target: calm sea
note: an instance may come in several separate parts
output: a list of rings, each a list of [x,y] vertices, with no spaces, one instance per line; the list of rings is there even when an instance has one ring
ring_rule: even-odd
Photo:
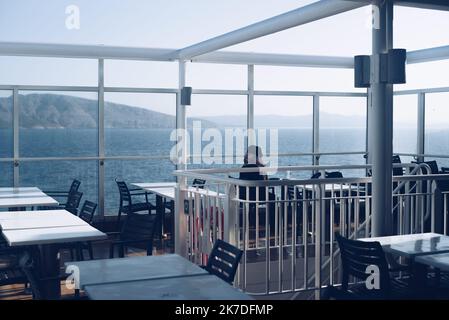
[[[24,158],[20,163],[20,185],[25,186],[37,186],[45,190],[67,190],[73,178],[83,181],[80,189],[84,194],[83,198],[98,202],[98,161],[86,159],[74,160],[38,160],[32,158],[69,157],[89,158],[98,156],[98,137],[95,129],[21,129],[19,135],[20,157]],[[174,181],[171,172],[175,169],[168,157],[173,144],[170,140],[171,130],[161,129],[107,129],[105,133],[105,156],[114,158],[105,161],[105,196],[106,214],[116,213],[119,199],[115,179],[119,178],[129,182]],[[365,150],[365,129],[320,129],[320,151],[325,152],[356,152]],[[279,129],[279,153],[306,153],[312,151],[312,129]],[[436,130],[427,132],[426,136],[427,154],[449,154],[449,130]],[[398,129],[395,133],[394,144],[395,152],[413,153],[416,148],[416,131],[411,129]],[[327,155],[321,157],[320,164],[364,164],[363,154],[355,155]],[[9,158],[13,157],[12,144],[12,130],[2,129],[0,133],[0,158]],[[11,186],[13,181],[13,166],[11,162],[0,162],[0,186]],[[278,159],[279,165],[311,165],[312,156],[283,156]],[[344,176],[360,176],[364,174],[363,170],[344,171]],[[164,158],[156,159],[125,159],[134,156],[159,156]],[[449,166],[449,160],[437,159],[440,165]],[[190,165],[191,168],[216,166],[215,165],[202,165]],[[410,161],[411,158],[403,157],[403,161]],[[297,176],[305,178],[309,173]],[[235,167],[239,164],[226,166]]]

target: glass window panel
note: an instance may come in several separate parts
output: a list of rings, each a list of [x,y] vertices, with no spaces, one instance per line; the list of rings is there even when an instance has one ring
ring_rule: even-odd
[[[212,95],[194,94],[192,97],[192,105],[187,108],[187,123],[190,141],[189,146],[189,154],[202,155],[202,157],[195,157],[190,159],[189,168],[199,168],[226,167],[233,163],[241,163],[243,151],[246,141],[246,127],[247,97],[236,95]],[[196,133],[192,130],[194,126],[200,133],[197,138]],[[233,134],[237,134],[232,139],[232,143],[230,140]],[[206,149],[208,145],[211,149]],[[243,146],[240,150],[239,146]]]
[[[175,167],[171,161],[167,158],[144,160],[109,160],[105,161],[105,215],[116,215],[119,208],[119,194],[115,179],[124,180],[131,187],[131,183],[142,182],[172,182],[176,181],[175,177],[172,173]],[[145,201],[142,197],[139,201]]]
[[[315,68],[287,67],[277,66],[255,66],[255,90],[276,90],[299,91],[335,91],[362,92],[365,90],[354,88],[354,73],[352,69],[337,69]]]
[[[406,66],[407,84],[394,85],[396,90],[406,90],[427,88],[444,87],[449,86],[449,81],[447,75],[449,72],[449,60],[439,60],[441,61],[425,62],[427,63],[410,64]]]
[[[9,187],[13,186],[13,162],[0,162],[0,173],[1,171],[0,178],[0,187]]]
[[[187,67],[186,78],[186,84],[196,89],[222,89],[247,90],[247,66],[242,65],[222,64],[191,63],[190,63]]]
[[[0,70],[8,70],[8,72],[0,72],[0,84],[9,85],[26,85],[81,86],[98,86],[98,61],[90,59],[49,58],[33,57],[0,57]]]
[[[12,91],[0,91],[0,158],[13,157],[13,98]]]
[[[110,60],[105,60],[104,67],[105,86],[116,87],[156,88],[178,88],[178,64],[174,62],[141,61]]]
[[[278,155],[277,160],[272,158],[279,166],[296,165],[312,165],[312,156],[302,156],[297,154],[312,152],[313,122],[312,123],[313,106],[312,97],[271,96],[255,96],[255,118],[254,120],[257,136],[261,131],[266,130],[267,137],[265,141],[266,146],[270,146],[270,152],[274,151],[269,140],[269,130],[276,130],[278,138],[277,143]],[[306,178],[311,175],[307,172],[292,172],[290,176],[298,178]],[[276,157],[276,154],[269,154],[270,157]],[[259,140],[257,145],[262,145]],[[264,150],[265,154],[268,151]],[[274,176],[281,176],[281,174]]]
[[[400,95],[398,96],[394,96],[394,113],[393,117],[394,121],[393,130],[393,152],[398,153],[417,153],[417,95]],[[400,157],[404,160],[412,160],[404,157]]]
[[[19,97],[20,117],[19,121],[20,125],[19,135],[20,137],[20,157],[60,157],[93,156],[98,155],[98,102],[97,93],[91,92],[81,92],[77,93],[67,92],[35,92],[21,91]]]
[[[449,93],[437,93],[433,94],[426,94],[425,104],[426,103],[425,119],[426,123],[425,134],[425,153],[436,155],[449,155],[449,132],[448,128],[449,110]]]
[[[106,155],[112,156],[161,155],[168,156],[174,142],[169,141],[172,130],[176,128],[176,95],[172,94],[113,93],[105,93],[105,149]]]
[[[98,162],[93,160],[81,160],[61,161],[22,161],[20,164],[20,185],[26,187],[37,187],[44,191],[47,190],[53,190],[68,191],[73,179],[81,181],[79,191],[83,193],[80,206],[86,200],[92,201],[98,204]],[[62,203],[66,199],[61,199]]]
[[[348,155],[324,155],[320,157],[320,165],[366,165],[366,160],[362,154],[350,154]],[[366,177],[366,169],[346,169],[337,171],[343,172],[342,173],[344,177]],[[333,170],[328,170],[331,171]]]
[[[364,152],[366,149],[366,98],[362,97],[320,97],[320,136],[319,144],[320,152],[332,152],[359,151]]]

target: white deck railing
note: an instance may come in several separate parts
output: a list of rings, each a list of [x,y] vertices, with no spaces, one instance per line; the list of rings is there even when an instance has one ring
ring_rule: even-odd
[[[176,251],[196,263],[204,264],[216,239],[223,239],[242,249],[244,253],[236,277],[235,285],[251,294],[271,294],[312,290],[316,291],[329,284],[338,284],[340,280],[338,249],[334,240],[335,231],[347,237],[357,238],[370,236],[371,199],[371,177],[293,180],[289,179],[256,181],[240,180],[228,176],[259,169],[206,169],[179,171],[174,172],[179,179],[175,208],[175,233]],[[405,168],[405,175],[393,177],[393,209],[390,218],[394,234],[405,234],[429,231],[447,234],[448,228],[448,191],[441,191],[442,184],[449,183],[449,174],[427,175],[422,173],[431,171],[426,164],[398,164]],[[267,173],[276,170],[279,176],[289,172],[305,171],[310,172],[355,169],[370,169],[367,165],[349,166],[314,166],[270,168],[260,168]],[[188,187],[188,180],[200,177],[208,182],[204,189]]]

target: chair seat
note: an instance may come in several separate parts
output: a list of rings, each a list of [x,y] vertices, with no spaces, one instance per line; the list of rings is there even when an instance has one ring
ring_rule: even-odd
[[[0,270],[8,269],[12,269],[13,268],[18,267],[18,257],[15,255],[1,255],[0,258]]]
[[[127,212],[133,212],[131,213],[142,211],[155,210],[155,206],[151,205],[153,204],[142,202],[144,203],[133,203],[130,207],[130,205],[123,206],[124,211]]]

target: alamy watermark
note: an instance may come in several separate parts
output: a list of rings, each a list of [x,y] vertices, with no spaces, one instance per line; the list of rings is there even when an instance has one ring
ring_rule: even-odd
[[[258,129],[228,128],[221,129],[215,128],[202,128],[201,121],[193,121],[192,129],[179,129],[171,131],[170,140],[175,143],[170,152],[170,159],[175,164],[216,165],[223,165],[242,164],[249,159],[245,156],[247,147],[253,145],[257,145],[261,151],[255,159],[248,158],[251,160],[258,161],[263,159],[263,165],[275,168],[278,166],[278,130],[262,128]]]
[[[69,30],[79,30],[81,26],[80,13],[80,8],[76,5],[68,5],[65,9],[66,18],[65,21],[65,27]]]

